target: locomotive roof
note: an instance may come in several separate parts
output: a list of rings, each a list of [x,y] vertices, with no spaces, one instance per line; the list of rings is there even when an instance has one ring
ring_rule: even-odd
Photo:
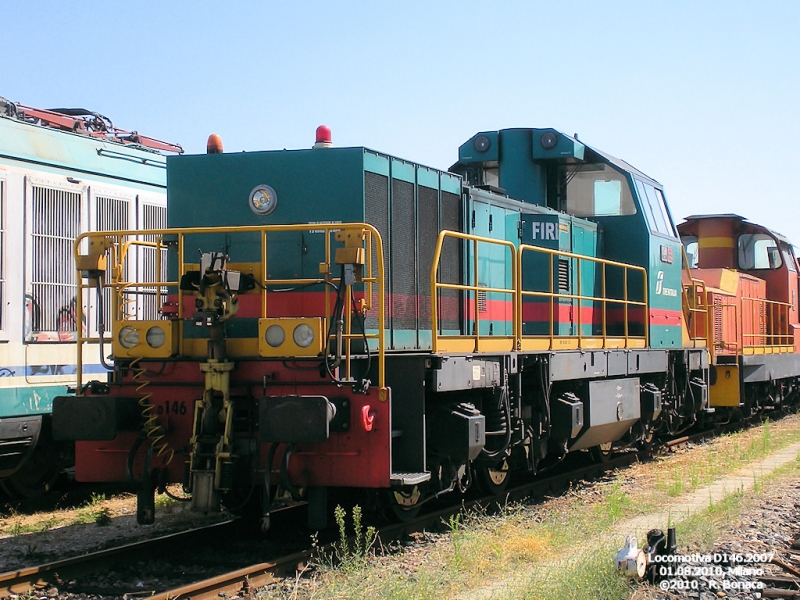
[[[115,180],[154,185],[161,188],[165,187],[165,156],[151,150],[28,122],[0,113],[0,162],[23,163],[35,163],[51,169],[67,169],[72,172],[98,175]]]
[[[631,165],[625,161],[597,149],[591,146],[584,144],[587,149],[603,158],[612,165],[629,172],[646,181],[655,185],[655,187],[664,188],[659,182]]]
[[[782,234],[757,223],[749,222],[745,217],[732,213],[720,213],[716,214],[692,215],[685,217],[684,222],[714,219],[733,219],[738,221],[743,225],[762,230],[767,232],[780,241],[789,245],[793,245],[791,241]]]

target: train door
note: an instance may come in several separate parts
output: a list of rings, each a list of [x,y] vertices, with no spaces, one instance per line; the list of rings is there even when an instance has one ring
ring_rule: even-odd
[[[501,292],[479,291],[476,299],[468,299],[468,318],[472,321],[476,309],[482,335],[513,335],[513,303],[510,295]],[[508,248],[500,244],[478,243],[478,264],[477,287],[499,290],[510,290],[513,286],[513,276]],[[471,226],[470,233],[482,237],[506,241],[510,232],[516,233],[516,223],[518,219],[518,213],[486,201],[473,199],[471,210]],[[474,258],[472,244],[467,244],[467,261],[470,284],[473,284],[472,265]],[[507,227],[509,219],[513,223],[512,227]],[[473,324],[469,324],[467,331],[471,331]]]

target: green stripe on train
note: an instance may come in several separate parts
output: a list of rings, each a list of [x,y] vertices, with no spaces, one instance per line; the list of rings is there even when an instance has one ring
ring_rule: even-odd
[[[63,385],[50,385],[48,386],[30,386],[0,389],[0,418],[37,414],[46,414],[52,412],[53,398],[67,393],[67,387]]]

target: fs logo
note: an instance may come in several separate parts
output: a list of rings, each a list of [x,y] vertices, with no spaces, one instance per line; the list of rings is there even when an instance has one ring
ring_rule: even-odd
[[[532,239],[553,240],[557,240],[556,223],[550,222],[532,222]]]
[[[658,271],[656,282],[656,287],[655,292],[657,295],[661,295],[673,297],[677,297],[677,290],[672,288],[664,287],[663,283],[664,277],[664,271]]]

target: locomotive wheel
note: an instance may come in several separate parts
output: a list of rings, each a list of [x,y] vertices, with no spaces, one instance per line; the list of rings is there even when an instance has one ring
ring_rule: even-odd
[[[613,444],[612,442],[608,442],[591,448],[590,451],[593,460],[597,463],[604,463],[608,461],[612,453]]]
[[[54,448],[48,444],[39,444],[25,463],[19,470],[3,482],[3,487],[9,495],[27,499],[41,497],[49,491],[59,478],[60,470],[57,454]]]
[[[507,487],[510,480],[510,467],[508,458],[504,458],[498,463],[487,465],[480,465],[475,467],[476,479],[480,490],[488,494],[496,495],[502,493]]]
[[[420,512],[422,505],[422,493],[419,486],[415,485],[401,488],[394,488],[389,490],[389,503],[392,509],[394,516],[402,522],[407,522],[413,520]]]

